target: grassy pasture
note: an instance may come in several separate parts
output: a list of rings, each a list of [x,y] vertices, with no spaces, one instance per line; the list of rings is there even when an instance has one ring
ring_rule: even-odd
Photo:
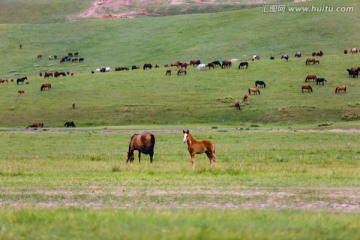
[[[359,6],[358,1],[313,1],[297,4],[307,6],[316,5],[355,6],[353,13],[263,13],[260,7],[243,11],[121,20],[82,19],[65,22],[67,15],[75,14],[90,5],[90,1],[34,1],[17,0],[0,2],[0,77],[13,78],[28,76],[30,85],[0,84],[0,239],[295,239],[359,239],[359,164],[360,154],[358,132],[334,131],[329,129],[359,128],[359,80],[349,78],[345,69],[359,66],[359,55],[343,55],[343,49],[357,46]],[[248,70],[238,70],[236,65],[231,68],[200,71],[190,67],[187,76],[165,75],[165,68],[100,74],[90,74],[94,68],[139,65],[149,62],[161,65],[179,60],[200,59],[204,62],[234,58],[248,61],[253,54],[261,55],[261,61],[251,62]],[[211,139],[216,144],[218,165],[212,170],[204,156],[196,156],[196,170],[192,171],[186,147],[182,142],[182,128],[187,128],[199,139]],[[156,140],[154,164],[150,164],[147,156],[143,156],[141,163],[125,164],[128,142],[132,133],[145,131],[155,132]],[[241,98],[257,79],[264,80],[268,85],[259,96],[250,96],[250,101],[238,112],[233,107],[234,101]],[[311,82],[315,93],[301,93],[300,88],[307,74],[315,74],[328,80],[324,87]],[[85,63],[64,64],[46,59],[48,55],[62,56],[78,50]],[[44,80],[38,76],[39,71],[74,71],[73,77]],[[305,66],[305,59],[313,51],[325,51],[319,65]],[[25,130],[26,126],[35,121],[45,122],[45,129]],[[348,93],[334,94],[336,85],[348,85]],[[63,123],[71,119],[79,126],[74,129],[63,129]],[[52,90],[40,92],[40,84],[52,82]],[[278,59],[283,52],[291,56],[289,63]],[[295,51],[302,51],[304,58],[292,58]],[[19,89],[27,91],[22,98],[16,93]],[[71,109],[71,102],[76,102],[77,109]],[[273,61],[267,60],[272,54],[277,58]],[[37,54],[44,54],[43,59],[36,59]]]
[[[360,154],[358,133],[316,132],[293,132],[241,131],[234,129],[198,129],[192,133],[198,139],[212,139],[217,146],[217,169],[210,169],[204,155],[197,157],[196,170],[192,171],[186,147],[182,142],[181,130],[173,126],[172,130],[157,130],[154,163],[150,164],[147,156],[143,156],[141,163],[125,164],[127,145],[131,134],[138,131],[125,128],[103,129],[81,129],[69,131],[2,131],[0,135],[2,143],[0,162],[1,195],[0,202],[2,207],[0,218],[2,229],[0,235],[2,239],[45,238],[113,238],[114,234],[126,238],[154,239],[165,238],[175,239],[190,238],[236,238],[287,239],[291,236],[298,238],[310,238],[357,239],[359,214],[351,211],[360,207],[358,192],[360,185],[358,172]],[[135,230],[141,225],[141,231]]]

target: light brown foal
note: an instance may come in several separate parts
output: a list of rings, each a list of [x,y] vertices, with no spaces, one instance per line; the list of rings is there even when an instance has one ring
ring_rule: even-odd
[[[215,168],[216,164],[215,148],[214,144],[209,140],[205,140],[199,141],[192,137],[192,136],[189,132],[189,130],[183,130],[184,135],[183,142],[188,144],[188,150],[191,157],[192,167],[193,171],[195,168],[195,155],[198,154],[206,153],[206,154],[210,161],[210,166],[214,165]]]

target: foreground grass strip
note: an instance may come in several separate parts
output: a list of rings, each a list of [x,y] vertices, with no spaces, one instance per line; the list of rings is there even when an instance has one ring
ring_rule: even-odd
[[[209,209],[205,210],[191,209],[183,210],[179,209],[157,210],[142,209],[134,210],[107,210],[71,209],[36,209],[6,210],[0,210],[1,239],[108,239],[295,239],[359,239],[360,215],[351,213],[343,213],[320,211],[315,212],[299,211],[224,210]]]

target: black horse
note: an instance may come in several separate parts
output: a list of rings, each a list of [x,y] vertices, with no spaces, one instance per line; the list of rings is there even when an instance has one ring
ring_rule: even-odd
[[[152,67],[152,64],[148,63],[145,63],[143,67],[144,71],[146,69],[152,69],[153,65]]]
[[[247,70],[249,64],[247,63],[249,62],[241,62],[239,65],[238,69],[244,68],[244,66]]]
[[[349,76],[349,77],[352,76],[353,78],[357,77],[358,79],[359,71],[359,70],[355,68],[351,68],[353,69],[347,69]]]
[[[73,121],[69,121],[65,123],[64,126],[67,127],[75,127],[75,123]]]
[[[212,62],[216,68],[216,66],[222,67],[221,66],[221,65],[220,61],[217,60]]]
[[[258,85],[261,87],[265,88],[266,86],[265,82],[261,80],[257,80],[256,82],[255,80],[255,86],[258,87]]]
[[[322,78],[316,78],[316,85],[320,85],[320,84],[324,85],[324,82],[327,82],[326,79]]]
[[[25,80],[27,80],[27,77],[22,77],[24,78],[18,78],[17,81],[17,86],[20,82],[23,83],[24,83]]]

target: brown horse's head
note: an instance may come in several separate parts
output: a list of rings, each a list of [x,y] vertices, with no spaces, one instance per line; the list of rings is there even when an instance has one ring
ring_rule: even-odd
[[[184,143],[186,143],[188,140],[189,134],[189,130],[183,130],[184,135],[183,142]]]

